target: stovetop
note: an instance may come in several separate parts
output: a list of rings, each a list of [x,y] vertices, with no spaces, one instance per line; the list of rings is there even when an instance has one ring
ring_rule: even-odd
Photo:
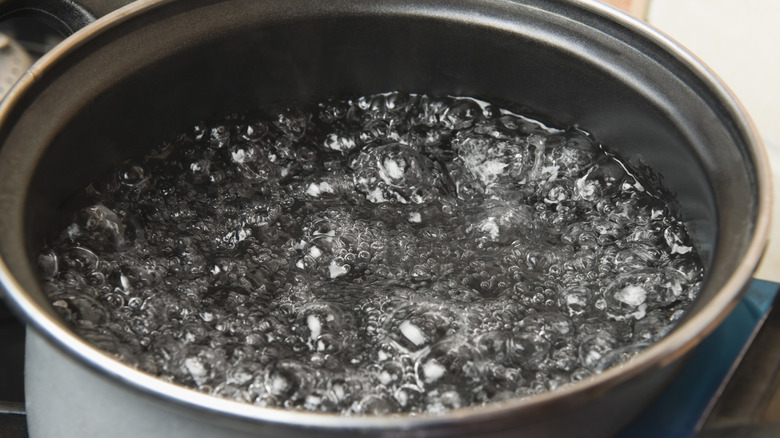
[[[780,436],[780,311],[771,312],[780,284],[755,279],[743,298],[724,322],[698,346],[684,367],[666,390],[614,438],[709,438],[742,437],[759,438]],[[27,436],[24,413],[23,371],[24,353],[24,328],[0,302],[0,407],[0,438],[22,438]]]
[[[0,301],[0,438],[8,438],[25,437],[24,396],[24,386],[23,377],[25,330],[23,325],[16,321],[4,305]]]

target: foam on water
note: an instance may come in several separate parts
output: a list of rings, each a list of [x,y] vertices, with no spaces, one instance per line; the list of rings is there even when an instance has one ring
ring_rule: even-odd
[[[148,156],[128,161],[75,196],[59,228],[39,255],[40,275],[53,306],[81,337],[130,365],[161,378],[214,395],[257,405],[346,414],[434,413],[552,390],[626,361],[668,332],[700,288],[702,268],[685,229],[659,194],[582,130],[553,128],[525,116],[473,99],[387,93],[343,101],[326,101],[312,108],[290,106],[198,124],[192,131],[151,149]]]

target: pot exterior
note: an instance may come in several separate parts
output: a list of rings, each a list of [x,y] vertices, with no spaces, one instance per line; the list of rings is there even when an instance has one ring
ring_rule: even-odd
[[[297,426],[287,427],[271,424],[245,423],[204,416],[200,412],[131,391],[125,386],[85,366],[62,352],[34,330],[27,329],[25,378],[28,403],[27,408],[29,438],[70,438],[76,430],[81,437],[150,438],[186,437],[191,438],[223,437],[227,438],[328,437],[358,436],[377,437],[504,437],[548,438],[554,436],[603,437],[615,433],[622,423],[613,421],[616,417],[625,421],[637,414],[644,400],[649,400],[674,376],[679,364],[673,364],[640,384],[629,385],[611,396],[593,400],[590,405],[557,414],[555,424],[543,418],[539,421],[517,422],[507,427],[493,427],[489,424],[476,425],[466,423],[424,430],[395,427],[382,430],[352,428],[345,424],[344,428],[322,429]],[[603,418],[607,411],[611,418]]]
[[[630,420],[670,378],[682,359],[732,308],[759,261],[768,230],[769,184],[767,161],[749,121],[724,87],[695,59],[654,31],[593,1],[511,0],[375,0],[371,1],[259,0],[142,0],[109,15],[70,38],[35,65],[0,107],[0,281],[11,304],[31,327],[27,382],[32,437],[93,431],[98,436],[155,436],[182,434],[186,436],[504,436],[606,435]],[[259,408],[217,399],[163,382],[129,368],[83,342],[58,317],[41,290],[35,275],[35,256],[62,200],[110,167],[200,120],[254,107],[260,103],[295,100],[305,102],[364,95],[395,90],[442,95],[469,95],[513,107],[528,106],[565,124],[579,124],[636,167],[656,169],[675,196],[709,270],[702,293],[684,321],[663,340],[623,366],[552,393],[437,416],[348,418]]]

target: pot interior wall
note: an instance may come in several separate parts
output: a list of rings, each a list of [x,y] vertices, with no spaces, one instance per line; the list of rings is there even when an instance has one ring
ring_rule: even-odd
[[[45,301],[26,263],[33,259],[58,206],[70,195],[110,167],[192,126],[195,122],[271,102],[290,101],[308,102],[395,90],[440,95],[468,95],[513,106],[527,106],[564,124],[577,124],[634,164],[650,166],[663,176],[663,182],[675,196],[708,265],[713,269],[702,297],[704,301],[716,294],[740,260],[716,250],[717,243],[740,255],[747,247],[756,210],[756,185],[744,137],[706,83],[674,57],[637,34],[594,13],[546,2],[486,2],[490,7],[467,1],[281,2],[239,0],[219,2],[191,1],[162,3],[146,13],[124,18],[119,25],[106,27],[40,73],[25,95],[26,110],[12,114],[4,152],[23,165],[8,171],[13,184],[31,185],[23,197],[27,260],[12,261],[23,285],[41,302]]]

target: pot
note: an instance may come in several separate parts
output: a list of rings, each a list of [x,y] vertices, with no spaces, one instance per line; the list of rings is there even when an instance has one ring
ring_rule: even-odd
[[[769,223],[770,184],[767,162],[756,132],[734,97],[698,60],[658,32],[593,0],[373,0],[369,1],[261,0],[141,0],[107,15],[74,34],[35,64],[0,105],[0,279],[8,302],[28,325],[27,402],[30,436],[302,436],[605,436],[627,422],[665,386],[688,354],[728,313],[749,281],[765,246]],[[654,169],[673,194],[708,269],[702,291],[682,321],[667,337],[620,367],[556,391],[486,406],[461,409],[440,415],[349,417],[261,408],[218,399],[158,380],[133,369],[81,341],[60,319],[42,292],[35,274],[36,254],[62,200],[104,171],[198,121],[278,101],[314,101],[392,91],[471,96],[511,106],[527,106],[564,124],[581,126],[636,167]]]

